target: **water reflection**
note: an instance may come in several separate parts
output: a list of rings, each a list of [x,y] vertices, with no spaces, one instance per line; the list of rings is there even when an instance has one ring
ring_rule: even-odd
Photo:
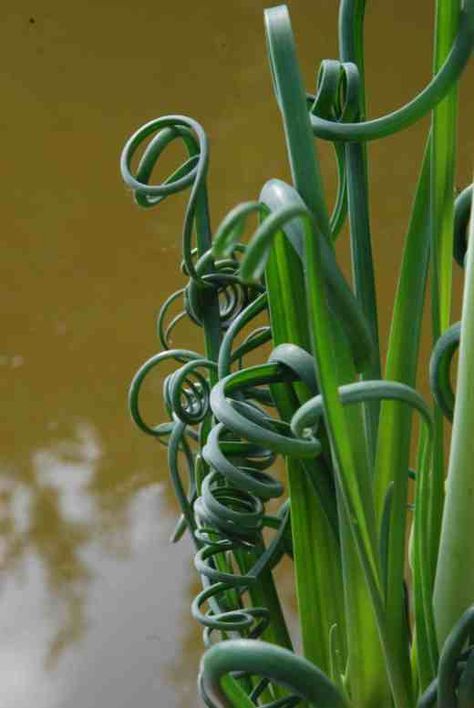
[[[3,546],[2,637],[0,644],[0,704],[6,708],[23,708],[35,697],[35,706],[48,708],[96,705],[102,690],[107,694],[107,704],[129,705],[137,694],[145,707],[152,696],[169,694],[166,705],[182,705],[181,698],[194,692],[194,678],[189,673],[179,689],[166,690],[172,683],[175,672],[171,666],[191,666],[196,652],[196,632],[189,632],[187,585],[189,556],[185,545],[170,552],[165,543],[173,524],[164,484],[143,474],[129,475],[126,483],[108,484],[106,494],[99,491],[104,485],[104,449],[92,424],[79,419],[63,427],[61,437],[57,426],[51,426],[51,444],[38,446],[31,456],[30,465],[2,475],[2,542]],[[183,639],[184,657],[180,657],[179,640],[183,625],[186,629]],[[100,676],[94,670],[100,664]]]
[[[85,627],[84,604],[91,577],[91,573],[83,558],[84,549],[90,544],[93,533],[94,503],[87,493],[87,485],[95,474],[101,451],[92,427],[85,422],[78,421],[69,438],[62,439],[50,448],[36,450],[32,456],[32,479],[30,485],[18,490],[28,505],[26,512],[29,523],[23,535],[24,546],[40,559],[44,582],[54,601],[55,608],[60,618],[60,626],[50,641],[47,662],[52,667],[66,646],[81,638]]]
[[[141,705],[148,706],[156,705],[156,696],[163,696],[166,705],[183,705],[180,698],[193,692],[194,680],[187,674],[181,678],[180,690],[171,689],[171,666],[181,664],[179,645],[173,629],[173,621],[179,628],[183,619],[182,597],[165,584],[156,582],[156,565],[164,561],[156,552],[156,545],[164,543],[159,533],[150,533],[156,514],[160,509],[158,490],[149,490],[134,501],[131,520],[135,532],[130,547],[131,556],[126,564],[91,547],[83,555],[82,562],[93,580],[81,598],[69,577],[66,584],[70,591],[68,615],[63,625],[61,639],[69,640],[77,638],[77,629],[74,625],[74,599],[79,600],[81,619],[87,616],[87,632],[78,644],[70,646],[58,661],[55,670],[45,673],[44,647],[49,644],[58,619],[58,607],[46,588],[44,564],[30,553],[25,560],[20,577],[11,575],[3,590],[2,601],[8,604],[11,619],[3,618],[2,624],[3,636],[0,653],[2,682],[0,692],[1,706],[20,708],[31,705],[32,697],[40,708],[72,708],[76,706],[97,706],[102,695],[107,696],[107,704],[128,705],[140,696]],[[187,557],[179,552],[173,563],[174,580],[177,584],[185,582]],[[166,616],[158,611],[166,605]],[[194,663],[185,661],[189,671]]]
[[[38,293],[36,308],[27,311],[20,297],[15,304],[21,314],[11,332],[2,361],[9,404],[0,468],[2,578],[0,616],[2,631],[0,641],[0,704],[6,708],[21,708],[34,702],[35,708],[72,708],[102,705],[128,706],[134,700],[155,707],[158,694],[168,706],[193,705],[199,632],[189,618],[191,566],[188,543],[170,549],[169,540],[177,510],[167,480],[165,450],[134,432],[126,410],[126,390],[131,376],[142,356],[156,346],[153,335],[153,302],[148,301],[149,322],[129,322],[131,341],[122,335],[125,306],[114,312],[106,300],[98,301],[99,323],[86,309],[73,308],[58,315],[59,302],[44,316],[44,303],[52,293]],[[162,415],[159,380],[149,392],[154,413]],[[81,293],[97,287],[93,277],[81,279]],[[178,254],[173,249],[165,266],[173,273]],[[139,334],[133,340],[134,325]]]

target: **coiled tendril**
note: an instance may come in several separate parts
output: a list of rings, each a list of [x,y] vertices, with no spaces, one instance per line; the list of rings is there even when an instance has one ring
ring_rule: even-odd
[[[182,272],[188,282],[165,300],[157,319],[157,334],[163,350],[146,361],[133,378],[129,394],[130,413],[138,428],[167,446],[170,475],[182,513],[172,539],[177,540],[187,528],[196,547],[195,564],[204,586],[192,603],[192,614],[203,626],[207,651],[202,662],[198,687],[207,706],[232,705],[229,695],[244,696],[254,705],[285,708],[309,701],[316,706],[348,707],[348,696],[311,663],[294,655],[270,572],[285,554],[292,554],[289,501],[284,499],[274,514],[267,514],[266,504],[281,498],[286,490],[272,470],[278,454],[298,459],[303,470],[308,462],[320,457],[325,475],[311,478],[338,545],[339,541],[334,471],[328,446],[323,394],[319,390],[314,356],[289,342],[275,347],[267,362],[245,368],[244,358],[272,340],[272,327],[255,319],[265,317],[269,301],[264,270],[275,240],[282,235],[306,271],[308,227],[317,244],[327,305],[347,341],[354,366],[363,379],[338,389],[340,405],[396,399],[419,411],[428,429],[420,465],[425,470],[431,442],[431,415],[414,389],[399,383],[379,380],[378,343],[374,293],[367,197],[359,188],[365,181],[362,143],[395,133],[421,118],[444,98],[468,61],[474,38],[474,0],[465,0],[459,19],[459,28],[447,59],[432,81],[408,104],[381,118],[365,120],[363,110],[363,81],[349,50],[354,3],[341,2],[343,48],[340,60],[324,60],[319,69],[315,95],[302,92],[288,13],[283,6],[266,12],[266,31],[275,92],[282,114],[294,187],[274,179],[264,185],[257,201],[246,202],[232,210],[222,222],[213,241],[206,183],[209,161],[208,139],[202,126],[192,118],[174,114],[153,120],[138,129],[125,144],[121,159],[122,176],[140,206],[150,208],[175,193],[190,190],[182,230]],[[474,654],[471,646],[463,652],[465,641],[474,628],[472,609],[456,625],[441,654],[439,675],[420,700],[419,708],[435,705],[461,706],[461,696],[473,694]],[[442,335],[434,350],[430,370],[431,385],[438,405],[451,418],[455,399],[449,381],[450,362],[460,340],[459,322]],[[311,135],[333,142],[340,180],[330,218],[321,199],[320,178],[310,156]],[[163,379],[163,398],[168,421],[148,424],[141,412],[141,388],[151,372],[163,362],[173,362],[177,368]],[[355,295],[337,264],[332,244],[348,215],[356,248],[366,255],[355,264]],[[473,185],[461,192],[455,203],[454,258],[463,266]],[[387,554],[392,486],[387,491],[381,534],[382,583],[372,567],[376,610],[383,605],[387,584]],[[165,149],[174,141],[183,143],[188,157],[160,184],[151,183],[153,171]],[[171,347],[174,328],[182,321],[203,327],[205,347],[202,353]],[[295,409],[287,420],[275,416],[275,390],[283,390]],[[255,214],[261,222],[248,247],[240,242],[248,215]],[[430,585],[421,568],[422,593]],[[421,519],[426,511],[421,503],[414,509]],[[417,472],[417,483],[422,489],[426,479]],[[361,535],[360,552],[368,550]],[[141,150],[136,169],[131,166]],[[358,291],[365,278],[363,297]]]

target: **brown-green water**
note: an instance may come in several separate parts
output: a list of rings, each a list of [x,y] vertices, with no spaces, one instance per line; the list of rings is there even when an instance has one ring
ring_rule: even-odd
[[[1,198],[3,246],[2,271],[3,332],[0,361],[4,392],[0,488],[0,705],[4,708],[142,708],[196,706],[195,677],[201,647],[198,630],[188,613],[195,585],[190,544],[168,545],[177,509],[168,486],[164,450],[131,427],[125,402],[128,383],[138,365],[159,348],[154,335],[154,315],[161,301],[179,284],[177,251],[184,201],[179,198],[145,214],[137,209],[119,179],[118,158],[124,139],[144,121],[166,113],[188,113],[202,122],[211,138],[210,193],[214,224],[238,201],[255,197],[266,178],[287,176],[282,134],[267,67],[262,21],[263,0],[241,0],[169,3],[97,0],[93,3],[22,0],[4,3],[1,42],[3,168]],[[428,80],[431,63],[432,1],[367,2],[367,80],[371,116],[402,104]],[[380,285],[382,333],[386,332],[402,237],[423,145],[426,123],[370,147],[373,233]],[[295,0],[289,3],[308,90],[320,59],[336,56],[336,0]],[[461,89],[459,187],[469,182],[474,152],[472,68]],[[330,190],[334,186],[334,169],[329,149],[321,150]],[[158,384],[149,411],[161,416]]]

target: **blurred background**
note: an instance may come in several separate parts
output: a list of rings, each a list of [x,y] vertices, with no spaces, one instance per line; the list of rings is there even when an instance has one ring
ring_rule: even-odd
[[[214,226],[239,201],[256,197],[263,182],[270,177],[288,178],[283,137],[267,65],[262,17],[263,0],[183,0],[179,3],[113,0],[73,3],[56,0],[7,0],[2,9],[2,188],[0,192],[3,248],[1,284],[4,322],[0,358],[4,403],[0,479],[0,703],[3,708],[129,708],[197,706],[195,680],[201,646],[199,631],[188,610],[197,587],[188,538],[173,547],[169,543],[177,511],[168,482],[164,449],[135,429],[127,417],[127,387],[136,368],[159,348],[155,333],[155,314],[165,297],[180,286],[179,243],[185,198],[176,197],[154,210],[140,211],[123,185],[117,168],[121,148],[128,135],[144,122],[167,113],[187,113],[203,123],[211,141],[210,198]],[[398,106],[419,90],[430,77],[433,21],[433,0],[368,1],[366,26],[368,114],[374,116]],[[426,121],[401,134],[370,146],[374,247],[381,291],[380,319],[383,339],[386,335],[401,246],[427,127]],[[312,90],[319,61],[337,56],[337,3],[333,0],[289,0],[307,90]],[[458,187],[470,181],[474,148],[474,86],[472,66],[460,90]],[[330,149],[320,146],[329,195],[334,194],[335,170]],[[158,381],[148,409],[156,421],[163,419]],[[196,332],[180,331],[179,345],[196,341]],[[456,265],[456,304],[458,308],[461,277]],[[341,259],[347,257],[342,236]],[[291,597],[291,578],[284,592]]]

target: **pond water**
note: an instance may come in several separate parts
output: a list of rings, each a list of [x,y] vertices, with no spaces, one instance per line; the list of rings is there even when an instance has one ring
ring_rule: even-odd
[[[288,177],[280,120],[272,95],[262,24],[263,0],[239,0],[171,3],[98,0],[93,3],[23,0],[6,5],[2,30],[3,144],[2,204],[4,333],[0,357],[5,403],[0,483],[0,555],[2,566],[0,593],[0,705],[4,708],[138,708],[196,706],[195,679],[201,646],[199,631],[188,610],[197,587],[188,539],[172,547],[169,543],[177,511],[168,483],[164,450],[134,429],[127,416],[127,385],[137,366],[158,349],[153,319],[162,300],[180,284],[178,245],[184,202],[180,197],[146,213],[137,209],[120,179],[117,160],[124,140],[140,123],[167,113],[186,113],[199,119],[209,132],[212,149],[210,191],[214,225],[236,202],[255,197],[267,177]],[[432,2],[400,0],[396,3],[367,3],[367,78],[370,114],[381,113],[410,98],[428,79],[431,63]],[[381,332],[386,333],[402,238],[423,146],[426,122],[370,148],[375,252],[381,279]],[[337,17],[335,0],[294,0],[289,2],[308,91],[320,60],[336,56]],[[472,71],[461,87],[459,187],[469,182],[474,151]],[[329,191],[334,188],[334,167],[329,149],[321,150]],[[159,385],[148,409],[160,421]],[[196,342],[196,333],[180,332],[181,344]]]

